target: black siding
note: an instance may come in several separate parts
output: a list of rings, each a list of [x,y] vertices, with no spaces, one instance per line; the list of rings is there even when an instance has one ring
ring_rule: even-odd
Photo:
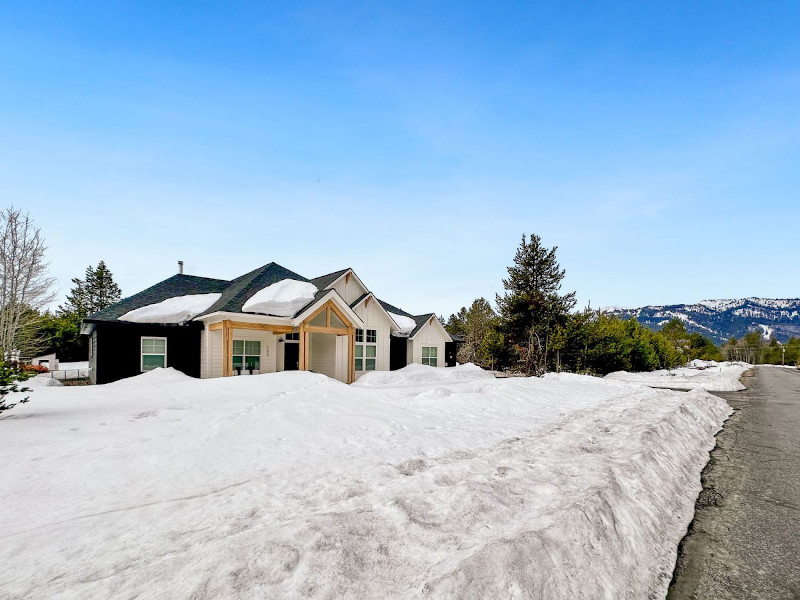
[[[172,367],[192,377],[200,377],[200,338],[203,325],[196,322],[180,325],[169,325],[98,322],[92,337],[96,344],[94,348],[92,380],[97,384],[109,383],[121,379],[141,374],[141,337],[163,337],[167,339],[167,366]]]
[[[407,338],[397,337],[392,336],[390,339],[390,370],[397,370],[407,366]]]
[[[452,367],[457,366],[457,354],[460,343],[458,342],[453,341],[445,343],[445,367]]]

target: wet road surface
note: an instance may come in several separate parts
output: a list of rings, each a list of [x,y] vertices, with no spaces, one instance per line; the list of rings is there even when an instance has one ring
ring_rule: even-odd
[[[704,489],[697,503],[695,518],[679,550],[678,562],[668,598],[672,600],[745,600],[800,599],[800,370],[756,366],[741,379],[748,389],[742,392],[717,393],[736,410],[717,437],[717,446],[703,475]]]

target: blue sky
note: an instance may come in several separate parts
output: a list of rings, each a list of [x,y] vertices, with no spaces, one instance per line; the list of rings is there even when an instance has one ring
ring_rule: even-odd
[[[634,306],[743,296],[798,297],[800,276],[800,2],[603,2],[493,3],[463,2],[151,3],[0,3],[0,198],[30,212],[48,240],[51,269],[63,294],[88,265],[105,259],[127,296],[174,273],[179,258],[193,274],[229,279],[272,260],[310,277],[351,265],[375,293],[413,312],[435,311],[447,315],[481,295],[493,300],[523,232],[539,234],[548,246],[557,245],[567,290],[577,290],[580,304]]]

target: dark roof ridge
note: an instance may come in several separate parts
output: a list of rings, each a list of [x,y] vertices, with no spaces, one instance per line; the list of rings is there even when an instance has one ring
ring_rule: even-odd
[[[353,269],[349,267],[342,269],[319,276],[310,279],[310,282],[314,284],[319,289],[324,289],[337,280],[344,274],[349,271],[353,271]]]
[[[414,318],[414,316],[407,312],[380,299],[377,300],[386,311],[411,318]]]
[[[221,298],[199,316],[217,312],[242,312],[242,308],[245,302],[257,292],[263,288],[285,279],[292,279],[309,283],[308,279],[278,264],[273,261],[232,280],[224,291]]]

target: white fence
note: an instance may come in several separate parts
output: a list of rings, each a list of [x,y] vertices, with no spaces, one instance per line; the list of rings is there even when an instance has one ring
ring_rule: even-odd
[[[87,368],[56,370],[49,371],[49,374],[52,378],[62,380],[79,379],[88,378],[91,369]]]

